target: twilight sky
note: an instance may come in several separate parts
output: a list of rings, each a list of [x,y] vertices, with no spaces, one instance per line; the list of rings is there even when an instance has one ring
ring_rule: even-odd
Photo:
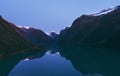
[[[120,5],[120,0],[0,0],[0,15],[7,20],[17,25],[24,26],[29,26],[37,28],[42,30],[46,32],[49,32],[54,31],[58,32],[65,27],[70,26],[71,26],[72,22],[77,18],[83,14],[90,14],[98,12],[103,9],[108,8],[114,7],[118,5]]]

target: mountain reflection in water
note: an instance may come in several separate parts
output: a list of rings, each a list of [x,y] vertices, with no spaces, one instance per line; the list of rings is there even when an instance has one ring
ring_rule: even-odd
[[[120,70],[119,71],[120,67],[120,52],[119,50],[107,49],[90,48],[83,48],[77,47],[73,48],[65,47],[64,49],[60,51],[61,56],[62,56],[71,61],[71,62],[76,69],[84,74],[99,74],[101,76],[101,75],[104,76],[120,76],[120,72],[119,74]]]
[[[0,61],[0,76],[37,76],[74,76],[120,76],[119,72],[120,66],[120,54],[119,56],[120,51],[118,50],[107,49],[89,48],[71,47],[64,47],[60,48],[54,48],[49,50],[51,54],[46,54],[46,51],[41,51],[18,54],[17,55],[9,56],[9,58],[2,58]],[[25,58],[33,59],[29,61],[23,61],[23,59],[24,59],[28,60]],[[54,54],[57,52],[59,52],[59,54]]]
[[[9,75],[10,76],[82,76],[81,73],[76,70],[75,69],[69,61],[67,61],[58,54],[53,54],[55,55],[51,54],[45,54],[43,57],[29,61],[22,61],[17,65],[15,67],[11,72]]]

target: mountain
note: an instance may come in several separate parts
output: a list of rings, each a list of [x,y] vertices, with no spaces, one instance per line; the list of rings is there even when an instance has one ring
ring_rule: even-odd
[[[60,35],[58,35],[62,38],[59,38],[58,43],[60,45],[70,46],[70,45],[90,47],[94,47],[109,48],[120,48],[120,6],[116,6],[118,7],[115,7],[115,9],[109,12],[103,14],[97,15],[83,15],[75,20],[72,25],[72,26],[66,29],[61,31]]]
[[[30,42],[31,42],[36,45],[39,46],[47,47],[51,46],[52,42],[52,38],[45,33],[41,30],[30,27],[29,28],[27,27],[28,28],[22,27],[21,28],[17,28],[16,31],[22,36]]]
[[[16,32],[17,31],[13,28],[12,23],[9,22],[5,20],[0,16],[0,57],[5,56],[3,55],[8,55],[17,53],[26,51],[30,51],[34,49],[36,49],[43,50],[43,48],[39,47],[39,48],[26,40]]]
[[[51,32],[50,35],[53,39],[59,35],[60,34],[54,33],[56,32]]]
[[[12,28],[14,28],[16,32],[20,35],[25,39],[35,45],[44,47],[44,48],[52,46],[51,45],[53,40],[52,37],[43,32],[42,30],[30,27],[28,27],[16,26],[15,24],[11,23],[10,23]]]

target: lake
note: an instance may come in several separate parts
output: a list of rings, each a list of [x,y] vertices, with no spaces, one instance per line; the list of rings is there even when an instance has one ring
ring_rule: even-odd
[[[61,48],[53,48],[46,51],[39,51],[27,52],[21,53],[4,58],[0,59],[0,76],[120,76],[119,71],[120,73],[120,59],[119,50],[107,49],[89,48],[71,47],[63,47]]]
[[[46,54],[41,58],[36,59],[27,61],[27,59],[25,60],[20,61],[13,69],[10,73],[9,76],[79,76],[81,75],[80,72],[79,72],[76,70],[75,69],[70,62],[71,61],[66,60],[58,54],[52,54],[48,53]]]

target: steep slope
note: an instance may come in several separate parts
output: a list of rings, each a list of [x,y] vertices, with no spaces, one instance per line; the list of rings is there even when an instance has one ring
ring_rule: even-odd
[[[30,27],[30,28],[21,27],[21,28],[18,29],[18,27],[16,31],[22,36],[29,41],[38,46],[48,47],[51,46],[52,42],[52,38],[45,33],[41,30],[33,28]]]
[[[11,23],[10,23],[5,20],[0,16],[0,57],[4,55],[13,54],[17,52],[19,52],[28,51],[32,49],[36,48],[38,47],[36,47],[32,44],[27,41],[17,33],[13,27],[11,25]]]
[[[113,11],[106,13],[108,14],[97,15],[99,16],[87,15],[83,15],[75,20],[72,25],[71,27],[66,30],[63,31],[65,31],[64,33],[60,33],[60,36],[62,36],[62,38],[61,40],[60,38],[58,43],[62,45],[76,45],[80,46],[97,47],[103,47],[108,48],[106,47],[119,48],[120,46],[120,8],[118,5]]]
[[[12,23],[8,23],[12,26],[11,27],[15,29],[15,31],[25,39],[35,45],[44,47],[47,48],[45,47],[50,47],[52,43],[53,40],[52,37],[51,37],[42,31],[42,30],[30,27],[28,27],[16,26],[16,25]]]

